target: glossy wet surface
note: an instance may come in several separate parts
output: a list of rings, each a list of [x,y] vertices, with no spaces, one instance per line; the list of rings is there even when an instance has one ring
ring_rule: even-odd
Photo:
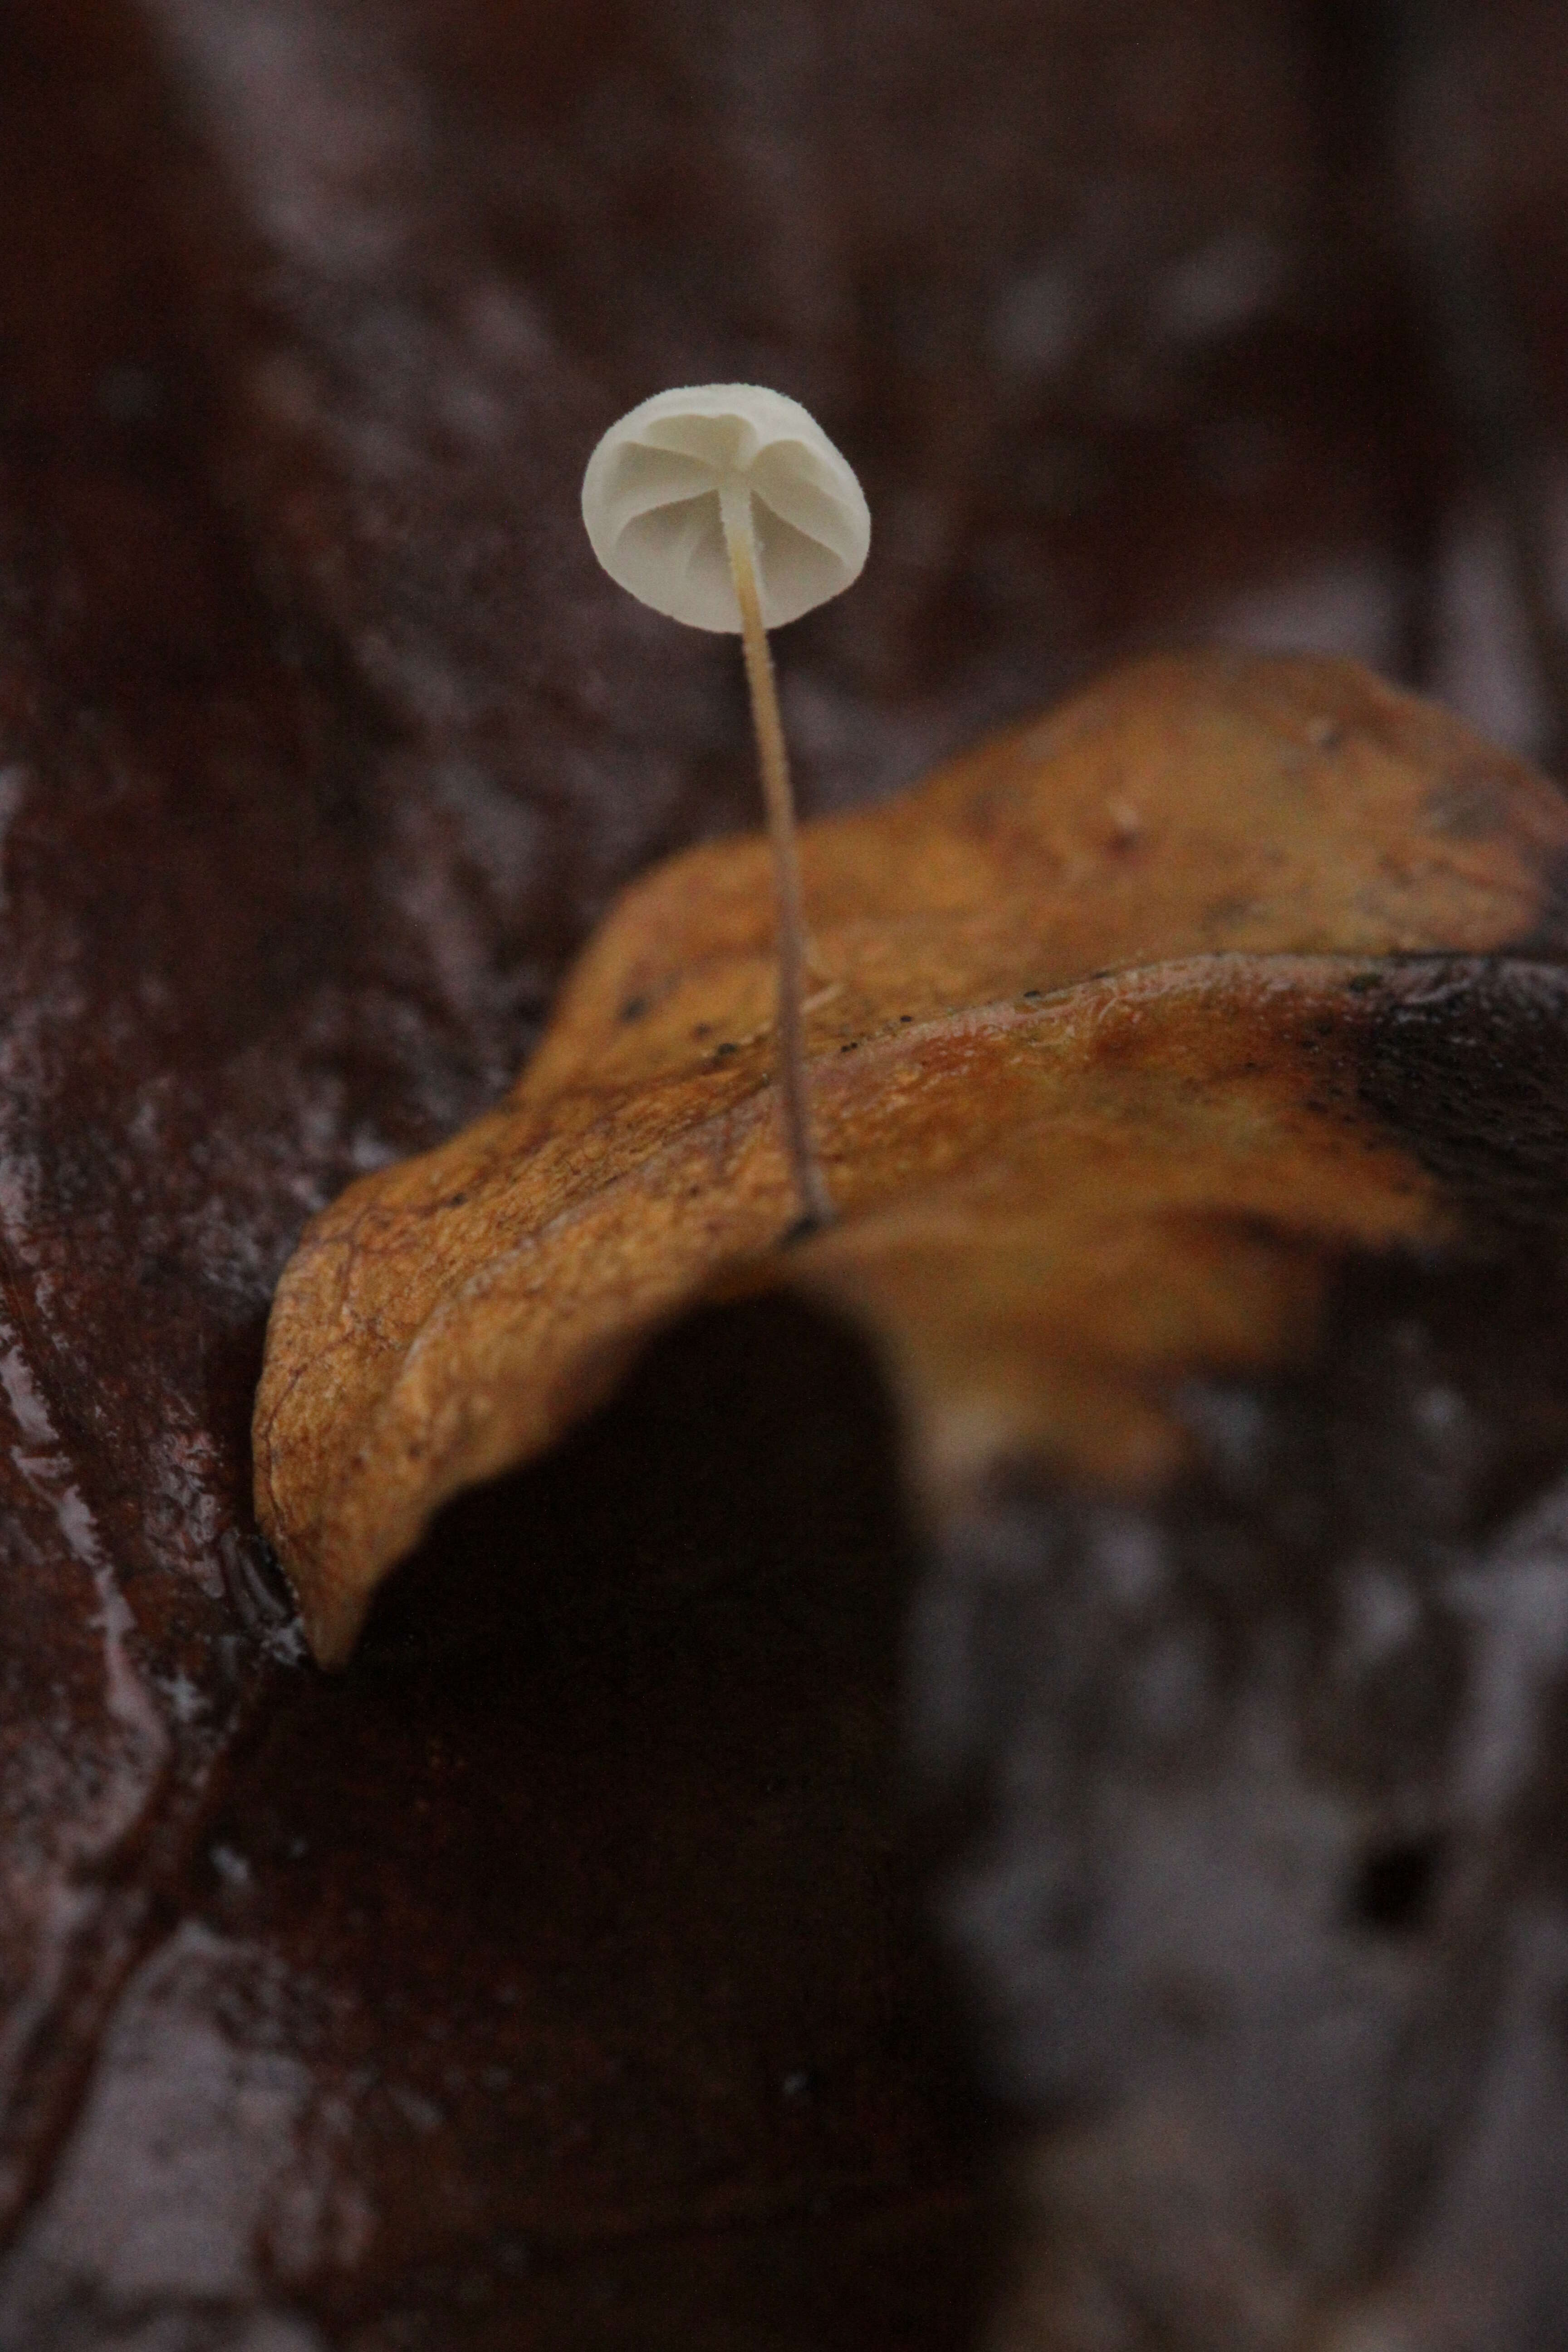
[[[821,807],[883,790],[1133,644],[1207,635],[1355,650],[1440,688],[1527,747],[1550,732],[1495,525],[1415,323],[1337,12],[1254,5],[715,10],[321,6],[304,0],[11,0],[0,8],[0,1216],[3,1551],[0,1565],[0,2336],[29,2351],[315,2352],[317,2347],[948,2347],[969,2341],[991,2237],[895,1804],[894,1664],[909,1577],[877,1402],[858,1358],[803,1325],[704,1327],[562,1468],[443,1538],[472,1571],[395,1598],[361,1666],[334,1685],[307,1671],[249,1530],[246,1432],[267,1297],[302,1220],[353,1172],[442,1135],[511,1076],[570,950],[615,885],[661,847],[751,817],[743,707],[722,646],[668,630],[603,583],[577,534],[577,472],[602,425],[660,381],[760,375],[805,397],[864,475],[879,532],[865,590],[780,646],[806,799]],[[1460,83],[1483,128],[1477,203],[1515,290],[1547,425],[1561,413],[1562,33],[1554,8],[1495,8]],[[1503,2243],[1479,2342],[1552,2343],[1561,2283],[1529,2285],[1556,2142],[1532,2126],[1499,2222],[1424,2212],[1426,2302],[1447,2326],[1443,2246]],[[1508,1915],[1521,1960],[1475,2014],[1539,2089],[1554,1982],[1552,1895]],[[1531,1888],[1552,1886],[1551,1754],[1516,1809]],[[1373,1911],[1405,1904],[1420,1823],[1366,1881]],[[1489,2143],[1478,2067],[1451,2150]],[[1120,2140],[1089,2182],[1157,2176]]]

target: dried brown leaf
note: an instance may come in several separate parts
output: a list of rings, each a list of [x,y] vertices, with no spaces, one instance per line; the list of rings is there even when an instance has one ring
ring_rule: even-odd
[[[994,739],[898,801],[809,828],[803,856],[816,982],[810,1019],[815,1112],[840,1224],[796,1246],[773,1091],[771,887],[764,844],[750,837],[700,846],[627,892],[582,959],[538,1055],[502,1104],[439,1150],[359,1181],[308,1230],[277,1296],[256,1420],[257,1500],[323,1664],[347,1657],[377,1584],[452,1494],[537,1454],[604,1395],[648,1329],[694,1298],[736,1285],[788,1282],[856,1317],[880,1349],[903,1407],[916,1485],[949,1499],[999,1457],[1027,1450],[1082,1479],[1149,1492],[1184,1457],[1172,1393],[1191,1373],[1286,1363],[1310,1348],[1329,1269],[1348,1248],[1439,1244],[1457,1229],[1450,1192],[1377,1114],[1356,1074],[1369,1020],[1421,984],[1424,966],[1387,959],[1528,951],[1544,939],[1568,814],[1547,782],[1451,719],[1342,663],[1216,655],[1152,659],[1117,674],[1044,720]]]

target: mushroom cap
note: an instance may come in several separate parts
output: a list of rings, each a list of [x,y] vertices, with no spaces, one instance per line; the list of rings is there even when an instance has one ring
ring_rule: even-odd
[[[590,457],[582,491],[583,517],[597,560],[619,584],[660,613],[709,631],[738,633],[742,626],[721,520],[721,492],[731,485],[750,493],[760,604],[765,626],[780,626],[838,593],[858,577],[871,538],[868,508],[852,468],[804,407],[784,394],[746,383],[674,388],[646,400],[608,429]]]

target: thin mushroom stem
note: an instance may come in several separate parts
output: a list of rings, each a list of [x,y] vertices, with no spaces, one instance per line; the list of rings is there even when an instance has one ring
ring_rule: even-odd
[[[770,648],[761,613],[750,488],[742,482],[730,482],[720,489],[722,525],[741,616],[742,646],[773,865],[779,974],[777,1009],[781,1102],[787,1150],[805,1228],[813,1229],[833,1223],[836,1213],[816,1150],[809,1110],[803,1008],[805,940],[792,785]]]

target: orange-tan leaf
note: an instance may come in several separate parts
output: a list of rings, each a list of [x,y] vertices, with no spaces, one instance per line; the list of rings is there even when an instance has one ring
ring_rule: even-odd
[[[624,896],[584,955],[538,1054],[504,1102],[438,1150],[361,1181],[309,1228],[277,1296],[256,1420],[258,1503],[323,1663],[348,1655],[376,1585],[453,1493],[540,1452],[605,1394],[649,1329],[695,1298],[737,1284],[787,1281],[857,1317],[880,1349],[903,1409],[916,1486],[950,1496],[1001,1454],[1033,1451],[1083,1480],[1147,1489],[1179,1468],[1185,1444],[1172,1397],[1194,1371],[1287,1363],[1310,1346],[1330,1268],[1349,1249],[1440,1244],[1456,1230],[1455,1201],[1357,1088],[1357,1040],[1422,974],[1400,957],[1529,955],[1546,940],[1568,843],[1568,811],[1545,780],[1447,717],[1343,663],[1214,655],[1150,660],[1118,674],[1044,719],[994,739],[893,803],[808,827],[802,847],[815,974],[807,1024],[820,1148],[842,1222],[803,1244],[784,1244],[793,1213],[773,1090],[771,872],[761,839],[716,842],[673,859]]]

